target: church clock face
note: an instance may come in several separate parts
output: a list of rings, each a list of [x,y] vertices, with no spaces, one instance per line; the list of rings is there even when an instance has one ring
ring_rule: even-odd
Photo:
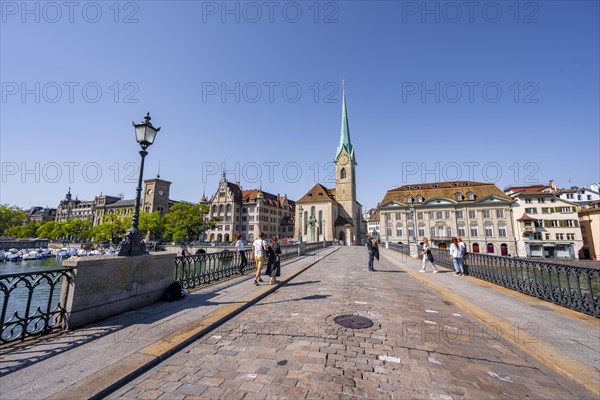
[[[161,197],[162,196],[166,193],[162,190],[159,190],[158,193]]]
[[[346,154],[342,154],[339,159],[340,166],[341,165],[346,165],[348,163],[349,159],[347,155]]]
[[[148,190],[147,188],[147,194],[150,195],[151,195],[153,191],[150,187]]]

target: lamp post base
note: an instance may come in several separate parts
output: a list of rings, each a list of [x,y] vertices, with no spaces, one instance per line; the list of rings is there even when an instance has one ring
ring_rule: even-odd
[[[148,254],[148,252],[145,246],[141,241],[141,237],[140,233],[130,230],[127,235],[121,243],[119,248],[118,255],[121,256],[136,256]]]

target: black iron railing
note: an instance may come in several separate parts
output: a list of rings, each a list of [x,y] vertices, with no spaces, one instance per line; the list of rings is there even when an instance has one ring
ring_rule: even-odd
[[[525,259],[469,253],[464,258],[465,274],[557,304],[587,314],[600,318],[600,269]],[[453,270],[453,261],[449,251],[431,248],[436,265]],[[399,251],[395,246],[390,246],[390,248]]]
[[[180,282],[184,288],[192,288],[213,282],[239,274],[239,267],[241,264],[241,255],[236,251],[225,251],[220,252],[176,257],[175,261],[174,280]],[[299,244],[280,244],[281,250],[280,260],[284,260],[297,257],[298,253]],[[331,246],[332,241],[325,242],[305,243],[305,252],[311,252]],[[245,250],[247,263],[242,272],[252,271],[256,268],[255,263],[251,258],[251,249]]]
[[[47,271],[41,271],[4,275],[0,276],[0,290],[2,294],[0,305],[0,345],[16,340],[47,333],[61,328],[65,312],[65,307],[61,302],[61,298],[66,299],[67,292],[61,293],[62,288],[68,289],[68,285],[62,283],[69,283],[73,277],[72,269],[58,269]]]
[[[403,254],[410,255],[410,248],[408,244],[389,243],[389,248],[397,251]]]

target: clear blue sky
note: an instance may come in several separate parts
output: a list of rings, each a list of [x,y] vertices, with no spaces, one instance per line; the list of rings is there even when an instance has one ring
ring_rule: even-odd
[[[83,200],[102,193],[134,197],[137,175],[130,163],[139,161],[131,120],[140,121],[148,110],[161,130],[147,157],[145,178],[155,176],[160,162],[160,176],[173,182],[171,198],[198,202],[205,186],[208,195],[216,189],[222,162],[226,163],[230,180],[240,180],[244,188],[258,187],[298,199],[318,180],[331,187],[327,179],[339,139],[341,116],[341,80],[345,78],[350,130],[357,157],[358,199],[366,209],[375,206],[393,185],[458,178],[496,182],[500,186],[556,180],[558,186],[583,185],[600,181],[599,144],[599,5],[598,1],[479,2],[470,9],[461,2],[424,2],[358,1],[314,2],[279,2],[271,11],[265,3],[174,1],[98,2],[100,9],[85,1],[70,8],[59,3],[23,2],[2,2],[0,53],[2,92],[0,121],[2,176],[0,202],[26,207],[36,205],[55,207],[69,188]]]

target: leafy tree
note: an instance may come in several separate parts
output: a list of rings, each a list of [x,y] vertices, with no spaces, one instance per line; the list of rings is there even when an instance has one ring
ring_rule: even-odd
[[[0,206],[0,235],[7,235],[14,236],[5,231],[12,227],[16,227],[20,226],[26,221],[27,215],[24,211],[19,208],[15,206],[11,206],[4,204]]]
[[[55,228],[56,228],[57,224],[61,224],[59,222],[53,221],[49,221],[42,223],[38,228],[36,233],[37,237],[40,237],[50,239],[57,239],[53,237],[52,238],[52,233]]]
[[[186,241],[197,238],[203,232],[208,229],[213,229],[219,219],[215,218],[205,221],[203,217],[209,213],[209,206],[202,204],[177,203],[170,208],[169,213],[165,215],[166,222],[165,237],[176,242],[182,241]]]
[[[13,226],[9,228],[5,229],[4,234],[9,237],[14,237],[18,238],[22,237],[23,226],[21,225],[17,225],[19,226]]]
[[[150,239],[152,240],[160,238],[163,233],[164,233],[166,225],[166,221],[159,211],[155,211],[151,213],[143,211],[142,210],[140,214],[139,225],[139,229],[142,235],[143,236],[150,235]]]
[[[65,222],[64,229],[66,235],[78,239],[82,239],[91,237],[92,223],[91,221],[77,218],[71,218]]]
[[[107,240],[111,241],[115,245],[119,243],[125,234],[131,223],[131,217],[123,217],[117,214],[106,214],[103,218],[103,222],[95,227],[93,229],[91,234],[96,242],[98,241]]]
[[[21,238],[32,238],[36,237],[36,234],[38,229],[41,224],[40,222],[34,221],[29,221],[26,225],[22,226],[21,232],[20,233],[18,237]]]

